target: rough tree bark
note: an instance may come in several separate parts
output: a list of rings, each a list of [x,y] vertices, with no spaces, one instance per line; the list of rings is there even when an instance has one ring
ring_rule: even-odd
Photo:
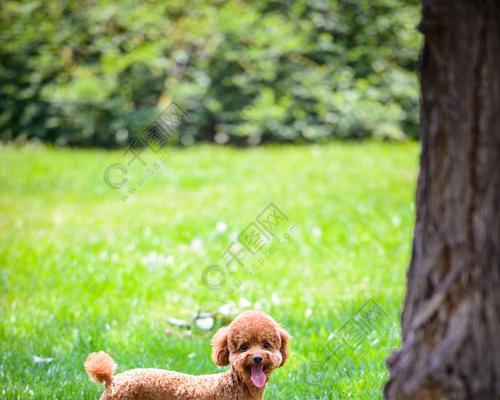
[[[422,21],[420,27],[425,39],[421,71],[421,135],[422,139],[421,168],[418,184],[416,204],[417,212],[412,258],[407,276],[408,284],[402,319],[402,347],[389,358],[390,379],[385,388],[385,399],[451,399],[500,399],[500,0],[424,0]]]

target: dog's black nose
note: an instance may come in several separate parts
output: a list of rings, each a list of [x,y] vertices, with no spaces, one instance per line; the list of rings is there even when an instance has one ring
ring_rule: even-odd
[[[257,356],[253,356],[253,358],[252,358],[255,363],[255,364],[259,364],[263,361],[263,357],[259,355],[255,355]]]

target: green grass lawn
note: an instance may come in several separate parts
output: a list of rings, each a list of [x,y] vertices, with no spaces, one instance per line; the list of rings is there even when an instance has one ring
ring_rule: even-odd
[[[158,367],[196,374],[220,371],[210,360],[210,337],[225,318],[217,314],[215,327],[206,331],[197,326],[190,331],[169,324],[167,318],[189,319],[197,311],[210,312],[245,307],[249,303],[264,310],[284,325],[293,336],[289,364],[274,373],[266,393],[266,399],[378,399],[387,376],[385,359],[399,342],[398,315],[402,305],[414,217],[414,192],[417,169],[418,147],[415,143],[334,143],[323,146],[296,146],[260,148],[245,150],[203,146],[162,154],[146,153],[147,168],[132,162],[127,176],[136,189],[125,201],[121,192],[106,185],[102,178],[103,170],[112,163],[125,163],[129,158],[120,151],[112,152],[0,147],[0,399],[97,399],[102,389],[89,380],[81,365],[89,352],[107,350],[117,362],[119,372],[136,367]],[[206,287],[201,276],[209,265],[224,264],[222,254],[247,226],[254,227],[261,213],[271,202],[286,215],[267,245],[256,255],[243,251],[244,269],[233,262],[225,273],[223,288]],[[157,170],[153,165],[162,156],[169,160]],[[355,333],[360,326],[369,326],[361,336]]]

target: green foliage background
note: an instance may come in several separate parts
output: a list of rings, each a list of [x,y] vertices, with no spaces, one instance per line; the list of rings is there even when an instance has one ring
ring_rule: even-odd
[[[0,13],[0,137],[4,140],[37,138],[62,145],[109,146],[125,144],[145,126],[157,112],[173,101],[190,112],[192,118],[179,128],[182,144],[215,140],[221,143],[254,144],[271,141],[316,141],[331,137],[400,137],[417,135],[417,79],[415,74],[420,38],[416,29],[420,11],[417,0],[398,0],[198,1],[169,0],[135,1],[60,1],[4,1]]]

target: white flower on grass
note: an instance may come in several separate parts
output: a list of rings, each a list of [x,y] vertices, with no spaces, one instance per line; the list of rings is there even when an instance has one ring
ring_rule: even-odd
[[[244,298],[240,298],[239,301],[239,307],[243,309],[250,308],[252,305],[252,303],[248,300]]]
[[[193,239],[190,245],[190,249],[196,253],[198,254],[202,254],[204,251],[204,247],[202,242],[201,239],[197,238]]]
[[[219,313],[224,316],[229,317],[231,317],[237,313],[237,311],[232,303],[222,305],[218,310],[218,314]]]
[[[282,302],[279,296],[275,293],[273,293],[271,297],[271,301],[274,305],[278,305]]]
[[[399,216],[395,215],[393,215],[392,218],[392,222],[393,226],[397,227],[400,226],[401,222],[401,218]]]
[[[209,330],[213,327],[214,323],[214,319],[211,317],[207,317],[205,318],[200,318],[196,320],[196,324],[200,329],[205,330]]]
[[[322,230],[318,227],[314,227],[312,230],[312,235],[316,238],[318,238],[322,236]]]
[[[217,233],[223,233],[227,230],[228,226],[224,221],[219,221],[218,223],[217,221],[216,227],[215,229]]]
[[[179,327],[189,327],[190,325],[190,323],[188,321],[180,319],[173,317],[167,317],[166,319],[169,324]]]
[[[34,355],[33,359],[34,363],[38,364],[49,363],[53,362],[54,360],[55,359],[51,357],[47,357]]]
[[[230,240],[232,241],[236,241],[238,240],[239,232],[233,231],[230,235]]]

